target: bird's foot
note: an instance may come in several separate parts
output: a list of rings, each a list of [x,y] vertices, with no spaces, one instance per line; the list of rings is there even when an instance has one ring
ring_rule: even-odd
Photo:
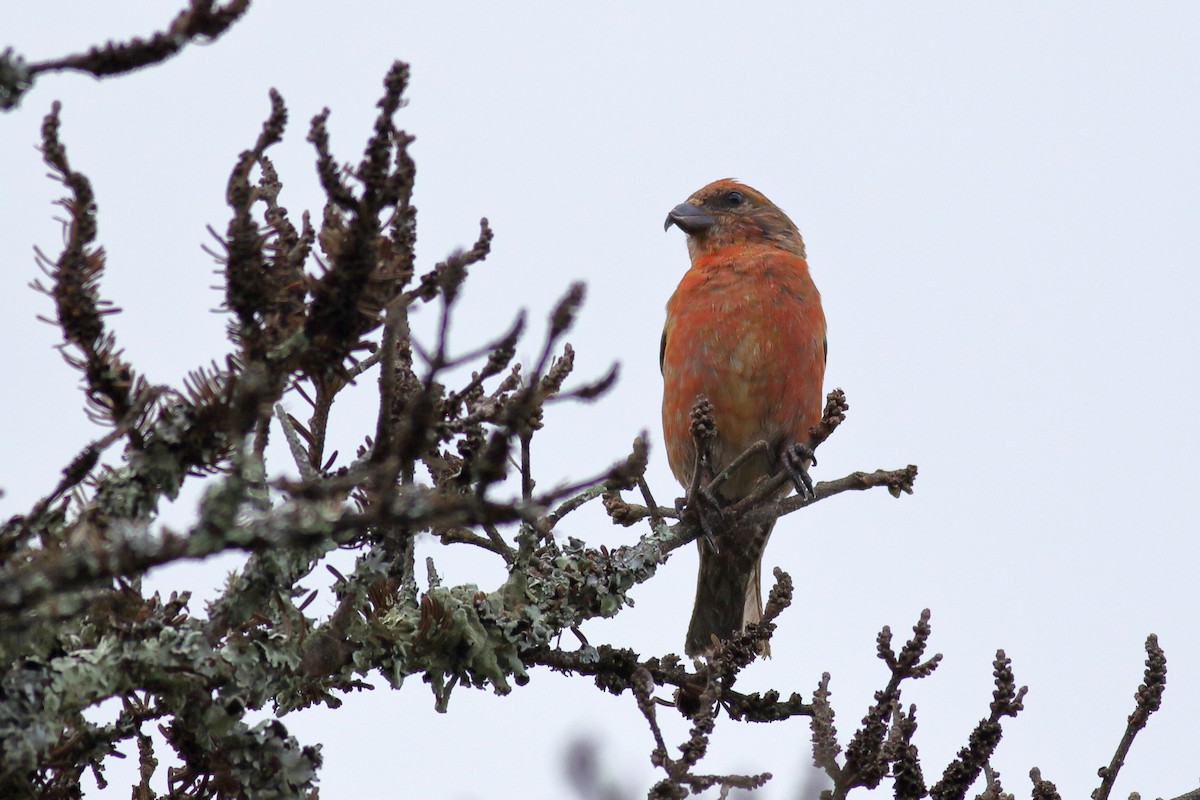
[[[796,443],[784,449],[782,455],[783,466],[800,497],[811,499],[815,497],[815,489],[811,478],[808,473],[808,467],[817,465],[814,450],[806,444]]]
[[[701,538],[713,554],[720,555],[720,549],[717,542],[716,531],[716,524],[720,522],[722,514],[719,501],[708,493],[702,490],[696,494],[699,501],[689,505],[686,498],[676,498],[675,506],[681,520],[691,517],[701,530]]]
[[[711,516],[706,514],[700,514],[700,520],[703,540],[707,546],[714,555],[720,555],[720,550],[716,536],[711,523]]]

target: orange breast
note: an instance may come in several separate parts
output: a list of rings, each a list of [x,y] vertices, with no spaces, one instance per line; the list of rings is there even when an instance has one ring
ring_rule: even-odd
[[[663,425],[670,467],[683,486],[689,484],[696,454],[689,429],[691,408],[697,395],[706,395],[713,404],[718,434],[711,448],[715,470],[719,470],[756,441],[765,439],[772,447],[772,455],[748,463],[723,490],[729,500],[744,495],[757,478],[775,470],[780,447],[808,439],[808,428],[820,420],[823,393],[825,322],[818,294],[803,258],[771,248],[761,247],[732,247],[708,253],[694,263],[667,304],[662,370],[664,380]]]

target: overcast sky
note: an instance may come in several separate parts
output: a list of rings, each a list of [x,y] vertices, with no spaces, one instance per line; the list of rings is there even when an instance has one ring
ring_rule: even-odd
[[[914,463],[921,467],[915,496],[842,495],[780,522],[764,560],[797,578],[796,601],[780,622],[772,661],[750,667],[739,686],[809,693],[829,670],[840,731],[850,732],[887,676],[873,641],[882,624],[905,633],[928,606],[943,667],[904,695],[919,706],[917,741],[932,784],[988,707],[994,649],[1004,647],[1030,694],[992,761],[1017,797],[1028,796],[1028,768],[1039,765],[1065,796],[1087,796],[1116,746],[1142,675],[1146,634],[1157,632],[1170,664],[1164,706],[1137,741],[1113,796],[1176,796],[1200,782],[1200,622],[1197,617],[1200,540],[1196,466],[1200,443],[1200,263],[1200,5],[1192,3],[786,3],[587,4],[260,1],[225,38],[142,73],[99,82],[76,74],[43,77],[17,110],[0,116],[0,321],[5,335],[0,516],[21,512],[52,488],[69,457],[101,431],[84,420],[77,378],[53,350],[57,330],[34,319],[52,306],[25,286],[37,275],[32,248],[57,253],[60,191],[35,152],[41,119],[55,98],[64,102],[62,135],[74,166],[93,179],[109,266],[102,292],[125,311],[109,320],[131,362],[154,382],[178,383],[187,370],[228,353],[205,226],[225,229],[224,186],[237,154],[254,143],[275,86],[292,114],[286,141],[272,151],[292,213],[321,206],[306,127],[328,105],[333,146],[343,161],[359,159],[390,62],[412,64],[411,101],[398,120],[416,139],[419,258],[424,268],[475,238],[482,215],[496,230],[493,254],[469,281],[453,341],[464,350],[500,332],[522,306],[540,319],[572,280],[587,280],[590,294],[573,341],[582,378],[622,362],[621,385],[596,407],[554,409],[535,445],[535,466],[543,483],[590,474],[622,454],[642,428],[652,439],[651,485],[666,503],[678,493],[661,451],[657,355],[664,303],[688,264],[682,234],[662,231],[665,213],[707,181],[732,175],[764,191],[802,230],[829,324],[828,388],[843,386],[852,405],[847,422],[822,449],[815,479]],[[632,698],[600,694],[589,682],[540,671],[508,697],[459,689],[442,716],[421,680],[348,698],[344,708],[284,718],[301,742],[324,744],[321,797],[559,798],[567,742],[590,737],[612,779],[640,796],[655,778],[647,756],[653,744]],[[178,3],[4,2],[4,42],[35,61],[162,27]],[[689,547],[635,593],[636,608],[584,628],[591,641],[631,646],[646,655],[680,650],[692,599],[696,557]],[[766,798],[794,797],[810,758],[808,720],[765,726],[721,722],[703,770],[774,771]],[[503,574],[490,560],[425,543],[448,580],[495,588]],[[194,588],[196,614],[237,559],[155,573],[154,588]],[[349,453],[374,424],[369,392],[334,415],[335,445]],[[559,527],[596,545],[633,541],[592,510]],[[132,762],[113,766],[114,788],[94,796],[127,797]],[[166,510],[166,519],[187,524],[195,493]],[[672,718],[668,741],[682,742],[687,726]]]

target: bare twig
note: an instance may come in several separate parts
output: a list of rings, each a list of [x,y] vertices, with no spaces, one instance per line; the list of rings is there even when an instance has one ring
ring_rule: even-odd
[[[181,51],[187,44],[197,40],[214,41],[225,33],[249,7],[251,0],[231,0],[223,5],[210,0],[190,0],[188,8],[180,12],[164,31],[155,33],[147,39],[135,38],[123,43],[110,42],[102,47],[93,47],[85,53],[28,64],[8,50],[0,55],[0,110],[14,108],[39,74],[63,71],[80,71],[99,78],[126,73],[167,60]]]

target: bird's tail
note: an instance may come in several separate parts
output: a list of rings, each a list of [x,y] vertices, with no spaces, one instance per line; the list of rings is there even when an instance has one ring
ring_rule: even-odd
[[[762,555],[773,526],[773,522],[749,531],[740,531],[733,535],[718,537],[720,552],[715,552],[704,540],[700,539],[700,561],[695,602],[685,644],[685,652],[689,655],[703,655],[713,652],[713,635],[722,640],[741,632],[747,624],[761,621],[763,609],[761,591]],[[763,642],[762,653],[769,656],[769,646]]]

